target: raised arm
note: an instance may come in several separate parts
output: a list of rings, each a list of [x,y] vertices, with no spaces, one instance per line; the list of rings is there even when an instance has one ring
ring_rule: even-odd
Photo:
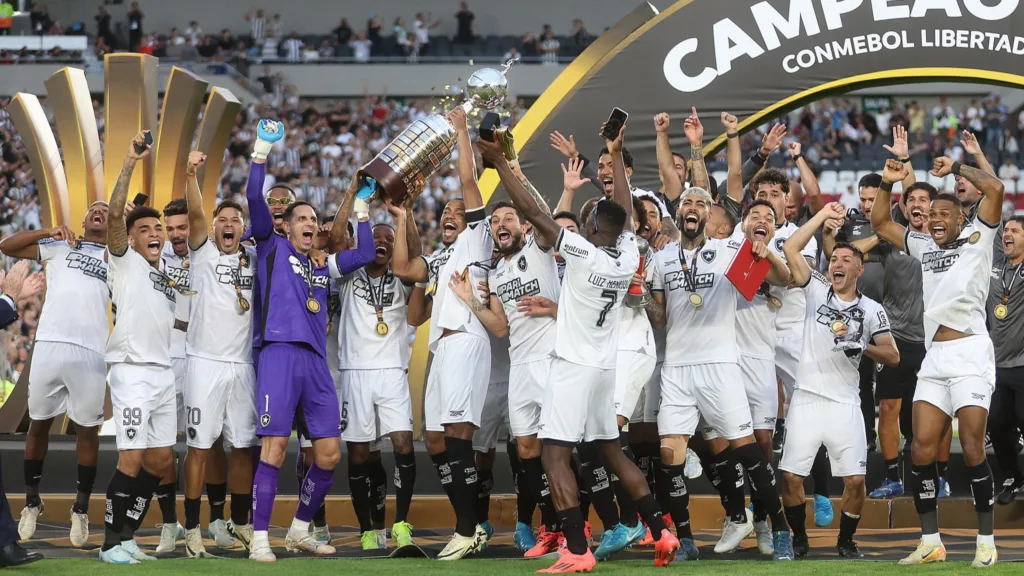
[[[538,243],[543,248],[554,246],[561,228],[553,219],[538,206],[536,199],[528,192],[520,179],[516,176],[502,152],[500,144],[481,140],[477,143],[484,158],[495,167],[501,181],[514,205],[519,209],[525,219],[534,226]]]
[[[980,170],[994,177],[996,176],[996,172],[986,157],[975,135],[965,129],[962,133],[963,138],[960,142],[965,151],[970,154]]]
[[[360,185],[359,178],[353,176],[345,197],[338,209],[335,218],[334,223],[331,227],[328,238],[328,250],[333,253],[340,252],[348,232],[347,225],[351,216],[356,198],[356,192]]]
[[[265,176],[265,162],[275,143],[283,137],[284,131],[284,124],[263,118],[257,125],[257,138],[254,147],[246,189],[246,196],[251,226],[252,237],[258,241],[268,239],[274,232],[273,219],[263,191]]]
[[[468,129],[465,110],[461,107],[457,107],[448,114],[448,118],[456,129],[458,142],[458,171],[462,189],[464,202],[466,211],[481,208],[483,204],[482,195],[478,186],[473,147]]]
[[[790,285],[792,281],[790,270],[785,261],[760,242],[754,245],[755,255],[762,248],[764,249],[763,256],[759,257],[768,259],[772,266],[769,270],[765,280],[771,285],[785,287]],[[760,244],[760,249],[757,245]]]
[[[205,154],[197,151],[189,152],[186,170],[186,187],[185,194],[188,207],[189,233],[189,248],[195,250],[204,244],[208,238],[208,225],[203,206],[203,202],[197,176],[197,171],[205,162],[207,158]]]
[[[792,285],[803,286],[809,281],[811,272],[810,266],[801,253],[804,248],[827,219],[833,219],[840,220],[845,217],[845,209],[840,203],[832,203],[827,205],[794,233],[783,245],[783,250],[790,272]]]
[[[936,177],[943,177],[951,173],[966,179],[980,191],[983,197],[979,202],[977,215],[980,220],[989,227],[1001,226],[1002,207],[1004,196],[1004,186],[1001,180],[987,171],[962,165],[946,157],[940,157],[935,160],[932,172]]]
[[[107,239],[108,251],[115,256],[123,256],[127,251],[129,247],[125,217],[128,190],[135,165],[138,161],[148,155],[152,146],[145,143],[145,137],[149,131],[142,131],[137,134],[130,145],[109,202],[107,226]]]
[[[727,156],[728,172],[726,186],[726,192],[729,197],[738,204],[742,204],[744,194],[742,153],[738,130],[738,118],[727,112],[721,112],[721,120],[727,136]]]
[[[802,153],[802,144],[798,141],[793,141],[788,144],[788,149],[798,169],[801,183],[803,187],[811,214],[815,214],[823,208],[825,204],[818,181],[811,168]]]
[[[333,255],[332,257],[338,273],[332,275],[338,278],[355,271],[374,261],[376,254],[372,230],[368,214],[360,213],[357,229],[357,245],[354,249],[344,250]],[[345,225],[339,221],[338,225]]]
[[[524,188],[528,191],[542,211],[549,216],[553,215],[551,211],[543,197],[532,184],[523,172],[518,160],[511,160],[509,165],[517,179],[523,184]]]
[[[418,259],[422,256],[422,246],[418,234],[414,208],[416,198],[412,195],[408,195],[404,205],[406,213],[406,236],[407,244],[406,246],[409,258]]]
[[[710,191],[710,183],[703,155],[703,149],[702,142],[704,131],[703,127],[699,119],[696,108],[692,107],[692,111],[691,116],[684,121],[684,131],[689,141],[691,148],[690,184],[695,187],[699,187],[704,189]]]
[[[787,132],[785,125],[779,124],[775,124],[762,138],[762,144],[756,153],[743,164],[742,175],[743,173],[743,184],[744,188],[766,164],[771,154],[780,148],[783,140]]]
[[[675,170],[669,135],[670,119],[668,113],[662,112],[653,117],[656,131],[656,157],[664,188],[664,194],[670,202],[681,196],[683,184]]]
[[[906,250],[905,243],[906,228],[893,221],[890,209],[891,203],[891,194],[894,183],[901,180],[906,176],[907,166],[898,160],[888,159],[882,172],[882,183],[877,192],[875,203],[879,210],[872,210],[871,219],[872,228],[877,236],[901,250]],[[936,167],[938,163],[940,159],[936,159]]]
[[[409,282],[428,282],[428,270],[426,264],[421,257],[411,257],[409,247],[410,243],[408,227],[416,225],[409,222],[404,206],[397,206],[388,201],[387,208],[393,217],[396,229],[391,265],[393,273],[402,280]],[[418,237],[415,243],[419,244]]]
[[[907,167],[906,175],[902,181],[902,191],[899,202],[899,206],[902,213],[906,216],[906,202],[907,192],[912,185],[916,183],[916,177],[910,160],[909,149],[909,143],[906,128],[899,124],[893,127],[892,133],[893,139],[893,146],[883,145],[883,148],[890,152],[893,156]]]
[[[9,257],[36,260],[40,260],[39,242],[44,239],[50,238],[57,241],[65,241],[72,245],[75,241],[74,233],[66,226],[58,226],[51,228],[45,228],[37,230],[25,230],[17,232],[0,242],[0,252]]]
[[[580,168],[578,171],[582,176],[603,194],[603,185],[598,181],[596,171],[592,164],[586,157],[579,153],[572,134],[566,139],[557,129],[548,137],[552,147],[560,152],[569,160],[578,160],[580,164]],[[561,208],[561,204],[556,208],[555,213],[562,211],[572,211],[571,202],[568,208]]]
[[[584,166],[584,162],[578,158],[569,158],[568,168],[564,163],[561,166],[563,173],[563,191],[556,208],[556,213],[561,212],[571,212],[575,194],[578,189],[591,180],[590,178],[584,178],[581,174]]]
[[[611,158],[614,182],[613,189],[613,199],[623,207],[626,212],[626,217],[623,227],[623,231],[632,232],[634,225],[632,219],[633,210],[632,195],[630,191],[629,184],[625,171],[625,166],[622,154],[624,136],[626,125],[622,124],[617,137],[613,140],[606,140],[606,145]]]

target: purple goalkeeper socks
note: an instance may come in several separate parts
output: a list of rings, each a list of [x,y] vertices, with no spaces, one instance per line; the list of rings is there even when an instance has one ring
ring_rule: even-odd
[[[300,521],[311,522],[314,514],[324,502],[326,496],[333,482],[333,470],[324,470],[314,464],[309,470],[301,486],[299,496],[299,503],[294,517]]]
[[[268,530],[276,494],[280,469],[264,462],[260,461],[255,473],[253,483],[253,529],[257,531],[264,531]]]

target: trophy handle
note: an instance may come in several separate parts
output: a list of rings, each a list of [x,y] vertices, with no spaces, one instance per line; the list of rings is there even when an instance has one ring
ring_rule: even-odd
[[[511,58],[502,65],[502,71],[501,69],[502,76],[506,74],[512,66],[520,62],[520,57],[515,57]]]

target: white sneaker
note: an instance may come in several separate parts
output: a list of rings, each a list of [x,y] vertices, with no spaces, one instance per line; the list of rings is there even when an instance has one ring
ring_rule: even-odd
[[[179,522],[174,524],[162,524],[160,540],[159,544],[155,550],[156,553],[166,553],[175,551],[177,541],[184,539],[184,530]]]
[[[251,525],[235,525],[229,520],[227,524],[227,529],[230,534],[239,541],[246,550],[250,550],[253,537],[253,529]]]
[[[754,522],[754,530],[756,537],[758,549],[761,555],[771,556],[774,554],[773,539],[773,535],[770,527],[767,521]]]
[[[899,561],[899,565],[914,565],[946,561],[946,550],[941,542],[936,545],[929,544],[922,538],[917,548],[907,557]]]
[[[255,545],[250,549],[249,556],[250,560],[261,562],[276,562],[276,557],[268,544],[258,544],[260,545]]]
[[[208,527],[207,534],[209,539],[214,540],[215,545],[219,548],[232,548],[234,545],[234,539],[228,529],[227,524],[223,519],[219,519],[210,523]]]
[[[752,518],[752,513],[749,509],[745,509],[746,515],[746,522],[742,523],[736,523],[732,522],[727,519],[724,525],[721,538],[714,548],[715,553],[722,554],[734,552],[739,546],[743,539],[750,535],[754,530]]]
[[[117,545],[106,551],[99,550],[99,558],[103,563],[118,564],[139,564],[140,562],[132,557],[121,545]]]
[[[476,552],[482,547],[481,533],[485,539],[487,534],[479,527],[474,535],[469,537],[459,535],[458,533],[454,534],[449,542],[436,558],[438,560],[443,560],[448,561],[461,559],[466,556]]]
[[[377,540],[378,549],[387,549],[387,533],[386,529],[382,529],[378,530],[374,530],[375,535]]]
[[[331,555],[335,554],[336,550],[333,546],[319,542],[309,533],[301,533],[293,529],[289,529],[286,538],[286,549],[290,552],[307,552],[316,555]]]
[[[324,525],[326,526],[318,527],[314,526],[311,534],[314,539],[318,542],[322,544],[330,544],[332,537],[328,526]]]
[[[998,556],[996,548],[987,544],[978,543],[976,546],[976,555],[972,563],[972,567],[977,568],[984,568],[989,567],[997,563]]]
[[[32,538],[36,531],[37,523],[39,516],[45,508],[41,500],[39,507],[33,506],[23,508],[18,525],[18,532],[21,540],[26,540]]]
[[[201,528],[197,528],[186,530],[185,539],[185,550],[189,558],[197,558],[212,557],[206,552],[201,533]]]
[[[87,543],[89,536],[89,519],[87,514],[79,514],[72,511],[71,516],[71,522],[70,539],[71,545],[75,548],[81,548]]]
[[[691,480],[699,477],[703,474],[703,469],[698,455],[688,447],[684,464],[684,475]]]
[[[122,541],[121,546],[133,559],[140,561],[154,561],[158,559],[147,554],[140,549],[134,539],[127,541]]]

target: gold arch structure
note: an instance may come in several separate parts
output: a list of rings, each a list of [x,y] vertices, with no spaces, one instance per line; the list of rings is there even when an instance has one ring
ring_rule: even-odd
[[[900,19],[898,28],[886,27],[892,23],[876,21],[869,2],[842,15],[842,28],[826,31],[821,6],[814,6],[821,31],[808,37],[805,26],[795,38],[783,37],[776,50],[766,50],[751,8],[760,3],[756,0],[739,0],[727,3],[716,0],[680,0],[660,13],[644,2],[605,33],[555,79],[512,131],[521,166],[552,207],[562,188],[559,164],[565,160],[549,146],[547,135],[555,130],[574,137],[581,152],[592,160],[603,143],[598,134],[601,123],[616,105],[631,113],[626,142],[634,157],[634,184],[653,189],[660,189],[654,151],[653,115],[665,110],[678,119],[689,115],[691,106],[697,106],[705,129],[705,156],[711,156],[726,143],[718,117],[723,109],[740,116],[742,133],[816,99],[873,86],[935,81],[962,82],[1024,87],[1019,59],[1002,53],[987,57],[974,50],[916,46],[908,58],[888,52],[853,57],[788,75],[781,71],[782,59],[800,50],[869,33],[909,29],[912,34],[940,28],[965,28],[1013,36],[1014,16],[989,22],[965,13],[963,18],[951,19],[933,10],[910,23]],[[732,70],[698,91],[684,93],[672,88],[662,72],[668,51],[691,35],[698,39],[699,53],[687,66],[692,72],[715,64],[712,33],[716,23],[728,18],[755,40],[764,53],[757,57],[742,56],[732,61]],[[429,323],[418,328],[410,368],[410,382],[415,397],[422,397],[429,359],[428,342]],[[485,170],[478,181],[486,204],[507,197],[494,170]],[[679,123],[672,125],[673,149],[688,149]],[[917,67],[891,68],[893,61],[914,61]],[[416,430],[421,430],[421,412],[416,413]],[[576,209],[586,200],[586,195],[578,195]]]
[[[141,130],[154,130],[154,149],[133,176],[129,198],[140,191],[150,196],[149,204],[161,209],[166,202],[184,195],[185,161],[195,139],[200,109],[204,116],[198,133],[197,148],[209,155],[202,184],[204,207],[211,211],[217,200],[217,183],[232,127],[242,104],[226,89],[214,88],[207,97],[208,82],[188,71],[174,67],[166,87],[159,125],[157,121],[158,98],[157,59],[141,54],[122,53],[106,55],[104,62],[105,131],[102,149],[91,98],[83,70],[68,67],[57,71],[45,82],[48,100],[54,114],[59,144],[36,94],[17,93],[8,108],[32,164],[41,201],[43,226],[67,225],[80,235],[85,214],[92,202],[109,198],[132,138]],[[0,432],[23,432],[27,426],[27,381],[32,361],[31,357],[10,396],[0,408]],[[51,433],[65,433],[70,422],[62,415]]]

